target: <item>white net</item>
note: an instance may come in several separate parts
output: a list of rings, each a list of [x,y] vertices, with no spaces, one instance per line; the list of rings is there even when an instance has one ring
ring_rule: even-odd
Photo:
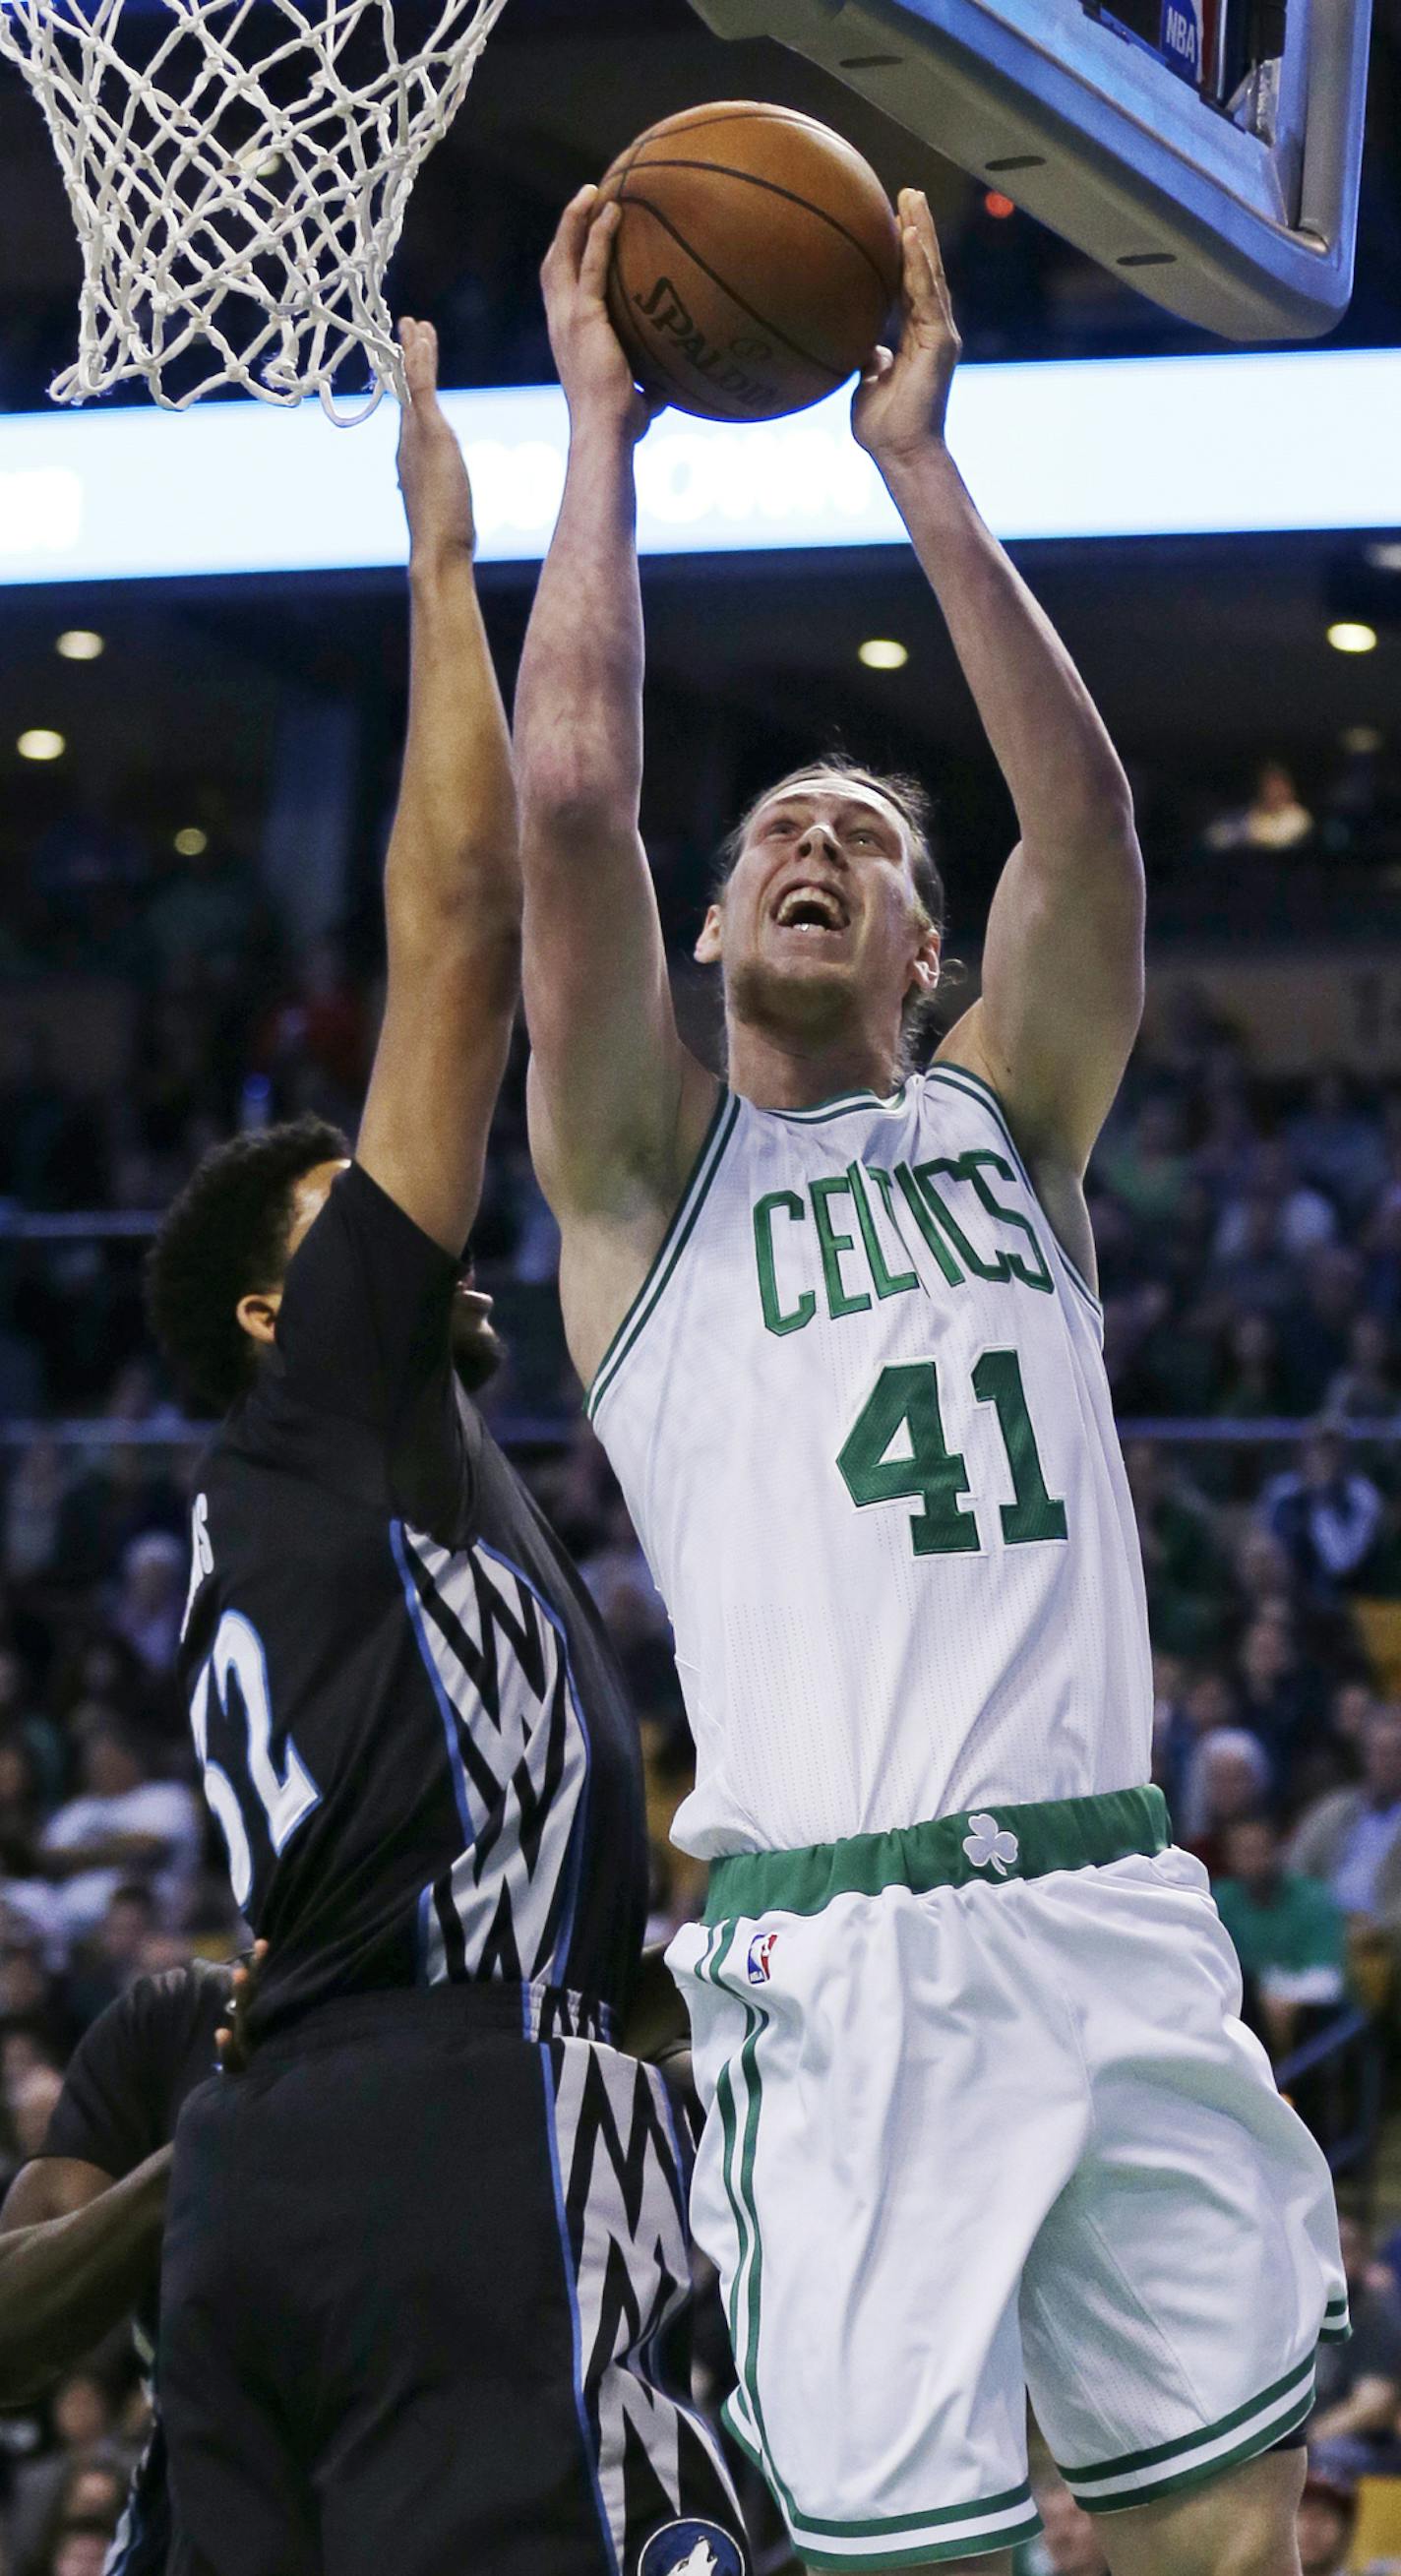
[[[84,261],[77,362],[52,384],[55,401],[78,404],[127,380],[143,379],[159,403],[179,410],[219,388],[236,387],[265,401],[292,406],[315,390],[335,419],[364,419],[387,388],[403,393],[402,367],[382,284],[420,164],[454,117],[504,0],[427,0],[410,19],[411,0],[142,0],[0,0],[0,51],[16,62],[40,102],[61,164]]]

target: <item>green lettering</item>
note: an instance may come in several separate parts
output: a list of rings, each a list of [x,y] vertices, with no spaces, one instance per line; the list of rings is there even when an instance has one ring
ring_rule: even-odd
[[[936,1365],[931,1361],[885,1367],[843,1446],[836,1464],[858,1509],[906,1499],[918,1500],[922,1508],[908,1521],[915,1556],[979,1552],[976,1516],[962,1504],[969,1487],[964,1458],[948,1449],[941,1413]],[[908,1435],[909,1449],[904,1458],[887,1455],[901,1429]]]
[[[1030,1245],[1035,1264],[1033,1269],[1020,1254],[1009,1250],[1005,1254],[1012,1275],[1034,1289],[1054,1294],[1054,1281],[1038,1238],[1029,1220],[1019,1212],[996,1199],[980,1166],[989,1165],[1007,1182],[1016,1180],[1012,1167],[992,1149],[972,1149],[959,1158],[959,1175],[969,1181],[988,1213],[1024,1234]]]
[[[975,1249],[940,1195],[934,1188],[931,1174],[945,1174],[955,1178],[967,1178],[961,1167],[961,1159],[937,1158],[916,1167],[915,1178],[925,1193],[941,1225],[945,1227],[960,1256],[975,1275],[995,1284],[1005,1284],[1012,1273],[1007,1254],[999,1251],[993,1263],[987,1263]]]
[[[964,1275],[953,1258],[934,1220],[932,1211],[908,1166],[901,1164],[896,1167],[895,1179],[925,1242],[933,1254],[948,1284],[955,1287],[964,1284]]]
[[[1019,1355],[1015,1349],[984,1351],[971,1374],[976,1399],[995,1407],[1014,1486],[1014,1502],[1000,1508],[1001,1529],[1007,1545],[1067,1538],[1067,1521],[1064,1503],[1049,1496],[1025,1395]]]
[[[866,1188],[861,1165],[854,1160],[848,1168],[848,1177],[871,1274],[878,1298],[883,1299],[917,1289],[919,1284],[917,1273],[913,1269],[892,1275],[886,1266],[879,1242]],[[877,1177],[889,1186],[888,1175],[878,1173]]]
[[[852,1297],[845,1290],[840,1271],[840,1255],[855,1248],[851,1235],[838,1235],[833,1228],[827,1202],[836,1195],[850,1194],[849,1176],[828,1176],[810,1184],[809,1192],[817,1228],[829,1313],[834,1320],[869,1308],[872,1300],[865,1293]]]
[[[805,1328],[817,1310],[814,1291],[803,1290],[794,1309],[785,1314],[781,1308],[777,1286],[772,1228],[775,1215],[781,1211],[793,1222],[805,1222],[806,1212],[801,1198],[792,1191],[769,1193],[754,1207],[753,1220],[759,1285],[765,1325],[770,1333],[780,1336]]]

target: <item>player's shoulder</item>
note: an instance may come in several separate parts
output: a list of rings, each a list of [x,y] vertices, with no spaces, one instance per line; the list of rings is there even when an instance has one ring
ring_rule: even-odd
[[[175,2048],[206,2025],[214,2027],[233,1990],[233,1965],[194,1958],[163,1970],[140,1975],[97,2018],[82,2044],[122,2040],[145,2055],[167,2046]]]

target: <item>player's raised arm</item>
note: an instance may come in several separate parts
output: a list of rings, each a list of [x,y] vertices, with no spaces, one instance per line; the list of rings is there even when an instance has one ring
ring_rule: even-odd
[[[944,418],[959,346],[933,223],[921,193],[901,193],[905,322],[899,351],[881,358],[857,395],[852,426],[879,467],[928,575],[1016,810],[1020,836],[995,894],[985,941],[982,999],[951,1034],[943,1052],[971,1063],[1001,1092],[1027,1156],[1040,1173],[1081,1175],[1122,1076],[1141,1012],[1144,888],[1128,782],[1091,697],[1052,626],[975,509],[944,441]]]
[[[521,898],[516,811],[508,730],[476,594],[471,494],[461,448],[437,400],[437,339],[429,326],[407,320],[401,328],[411,396],[400,431],[399,470],[411,535],[412,666],[408,732],[399,803],[389,847],[385,883],[388,965],[386,1008],[356,1156],[379,1185],[446,1251],[460,1253],[478,1204],[488,1129],[504,1067],[518,991]]]
[[[525,872],[525,997],[532,1044],[532,1132],[544,1185],[560,1214],[650,1224],[658,1208],[664,1225],[687,1172],[714,1097],[714,1084],[684,1051],[676,1029],[654,891],[639,832],[644,648],[637,554],[634,450],[651,417],[608,317],[605,294],[617,208],[594,214],[595,191],[585,190],[568,207],[543,272],[551,341],[570,413],[570,460],[559,519],[541,576],[520,671],[515,716]]]

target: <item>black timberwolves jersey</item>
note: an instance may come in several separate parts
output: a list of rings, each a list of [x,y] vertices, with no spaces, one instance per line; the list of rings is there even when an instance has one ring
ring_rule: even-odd
[[[271,1950],[253,2021],[262,2031],[333,1995],[457,1980],[519,1981],[526,2024],[583,2011],[578,2030],[596,2036],[590,2006],[623,2007],[645,1915],[646,1851],[637,1732],[600,1620],[572,1566],[455,1380],[449,1339],[458,1268],[357,1165],[340,1177],[288,1268],[274,1349],[202,1462],[194,1505],[194,1557],[180,1666],[208,1801],[224,1833],[236,1900]]]

